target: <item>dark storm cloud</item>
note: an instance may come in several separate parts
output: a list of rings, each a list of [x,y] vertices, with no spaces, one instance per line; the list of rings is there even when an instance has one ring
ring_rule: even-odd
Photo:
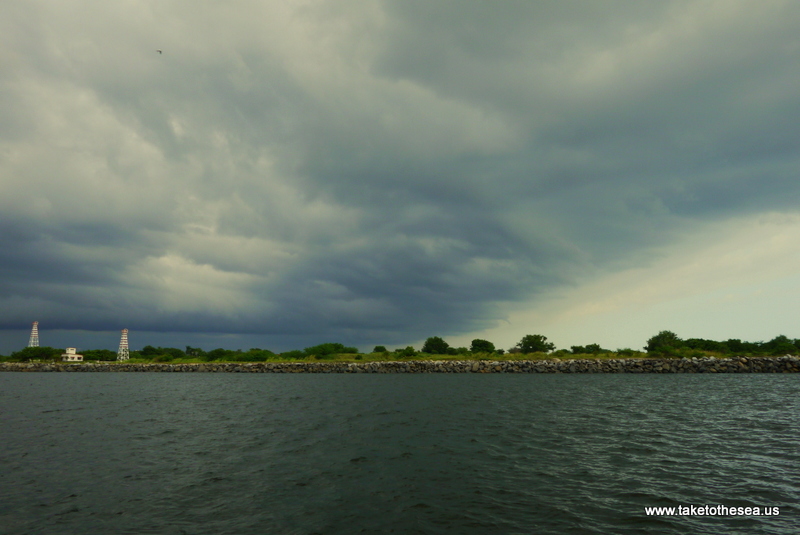
[[[277,343],[340,339],[349,343],[404,342],[430,335],[477,331],[504,316],[503,303],[524,301],[591,271],[637,261],[640,252],[687,232],[699,221],[796,207],[800,97],[800,9],[795,3],[687,2],[525,2],[239,3],[233,5],[143,1],[125,4],[9,2],[2,22],[0,160],[0,326],[12,330],[39,318],[55,328],[266,334]]]

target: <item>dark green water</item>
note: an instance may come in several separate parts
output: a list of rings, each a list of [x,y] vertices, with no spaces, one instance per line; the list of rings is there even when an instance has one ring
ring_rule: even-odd
[[[667,375],[422,375],[79,373],[0,373],[0,534],[348,534],[359,533],[550,534],[595,533],[794,534],[800,532],[800,376],[795,374]],[[645,506],[710,505],[780,507],[779,516],[717,517],[645,515]]]

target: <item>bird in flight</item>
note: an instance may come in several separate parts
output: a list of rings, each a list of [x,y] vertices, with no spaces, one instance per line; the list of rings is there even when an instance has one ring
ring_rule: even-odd
[[[160,54],[164,53],[161,51],[163,50],[158,49],[156,51]]]

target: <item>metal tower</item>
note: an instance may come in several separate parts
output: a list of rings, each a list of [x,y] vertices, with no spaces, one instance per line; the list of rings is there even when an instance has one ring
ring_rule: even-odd
[[[31,335],[30,335],[28,347],[39,347],[38,325],[38,321],[34,321],[32,325]]]
[[[119,348],[117,354],[117,361],[128,360],[130,357],[128,343],[128,329],[122,329],[121,334],[121,338]]]

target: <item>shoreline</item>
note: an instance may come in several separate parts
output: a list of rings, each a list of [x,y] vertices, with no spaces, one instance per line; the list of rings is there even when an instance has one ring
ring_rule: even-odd
[[[275,362],[241,363],[221,362],[172,364],[168,363],[85,362],[81,363],[52,363],[10,362],[0,363],[0,372],[116,372],[239,373],[796,373],[800,372],[800,356],[787,355],[779,357],[684,358],[680,359],[658,358],[594,359],[503,360],[499,361],[482,360],[394,361],[354,363],[320,362]]]

